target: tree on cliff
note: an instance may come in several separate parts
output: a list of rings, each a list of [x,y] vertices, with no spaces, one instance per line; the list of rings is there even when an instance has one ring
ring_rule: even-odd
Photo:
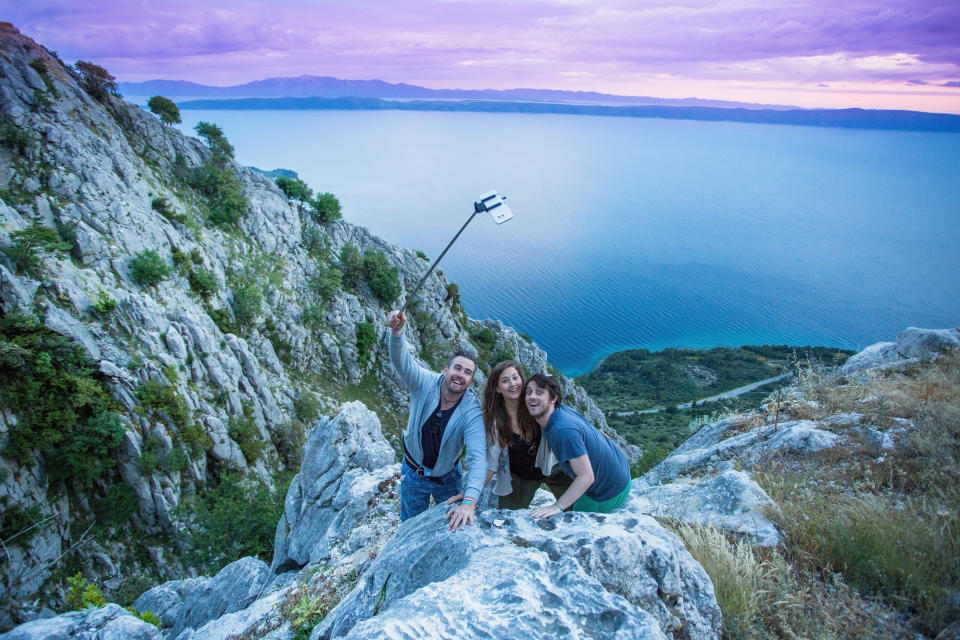
[[[98,100],[106,98],[108,94],[118,97],[116,78],[110,74],[102,67],[93,63],[80,60],[75,65],[75,67],[83,79],[85,90],[93,97]]]
[[[147,105],[151,112],[158,116],[163,124],[168,125],[182,122],[178,107],[173,101],[160,95],[156,95],[149,99]]]

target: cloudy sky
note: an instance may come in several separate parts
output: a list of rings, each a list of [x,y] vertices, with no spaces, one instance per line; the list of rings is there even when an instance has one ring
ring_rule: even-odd
[[[960,0],[637,0],[276,0],[272,2],[208,0],[32,0],[9,3],[2,17],[70,62],[83,58],[102,65],[122,81],[180,79],[225,86],[269,77],[307,74],[412,83],[433,88],[552,88],[662,97],[696,97],[815,107],[899,108],[960,113]]]

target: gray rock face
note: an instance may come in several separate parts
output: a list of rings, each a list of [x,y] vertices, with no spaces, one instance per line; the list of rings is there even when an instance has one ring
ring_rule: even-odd
[[[919,359],[933,357],[945,349],[960,349],[960,329],[923,329],[911,327],[897,335],[896,342],[881,342],[870,346],[848,359],[839,369],[839,373],[845,375],[868,370],[903,366]]]
[[[775,526],[766,515],[766,510],[778,508],[767,494],[745,473],[731,469],[701,482],[667,484],[653,487],[638,486],[633,491],[637,511],[658,517],[710,525],[723,530],[750,537],[754,543],[762,546],[773,547],[780,543],[780,535]]]
[[[333,419],[319,424],[311,431],[304,450],[301,472],[292,481],[286,497],[284,514],[277,526],[272,569],[279,572],[297,569],[309,563],[315,564],[330,557],[330,546],[333,541],[345,539],[367,513],[370,501],[395,474],[395,454],[384,438],[376,415],[359,402],[350,402]]]
[[[50,618],[26,623],[5,634],[0,634],[0,640],[64,640],[73,639],[96,640],[162,640],[163,636],[157,628],[137,618],[118,605],[108,604],[102,608],[73,612]]]
[[[250,557],[245,557],[228,565],[210,580],[197,585],[184,599],[179,611],[177,623],[171,627],[169,636],[174,639],[184,630],[190,628],[195,629],[227,613],[243,610],[260,596],[269,579],[269,567],[260,560]]]
[[[173,627],[178,623],[184,599],[188,597],[193,590],[209,582],[211,578],[207,577],[200,577],[183,580],[169,581],[152,588],[140,596],[133,604],[133,608],[140,614],[149,611],[159,618],[164,627],[168,629]]]
[[[477,525],[455,533],[446,531],[443,507],[436,507],[402,524],[389,544],[361,578],[356,588],[314,629],[310,640],[333,638],[554,638],[566,636],[600,638],[672,638],[677,632],[692,640],[720,637],[720,614],[709,578],[677,539],[649,517],[626,510],[611,515],[569,514],[536,523],[524,512],[488,511],[478,514]]]

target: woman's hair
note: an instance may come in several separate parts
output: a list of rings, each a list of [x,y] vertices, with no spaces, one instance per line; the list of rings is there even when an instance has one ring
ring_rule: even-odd
[[[491,370],[484,388],[482,409],[485,429],[488,442],[498,442],[502,448],[509,446],[513,440],[513,433],[510,427],[510,423],[503,396],[496,390],[500,378],[507,369],[514,368],[521,377],[521,390],[525,382],[521,368],[515,361],[507,360],[499,363]],[[521,392],[517,418],[522,438],[528,442],[535,442],[540,434],[539,426],[527,411]]]

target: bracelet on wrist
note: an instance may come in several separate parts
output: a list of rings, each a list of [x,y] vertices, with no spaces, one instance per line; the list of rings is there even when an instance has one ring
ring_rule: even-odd
[[[461,506],[464,505],[468,505],[473,508],[476,509],[476,502],[472,499],[468,498],[464,498],[461,502]]]
[[[565,512],[567,510],[566,509],[562,507],[558,501],[555,501],[554,504],[561,512]]]

